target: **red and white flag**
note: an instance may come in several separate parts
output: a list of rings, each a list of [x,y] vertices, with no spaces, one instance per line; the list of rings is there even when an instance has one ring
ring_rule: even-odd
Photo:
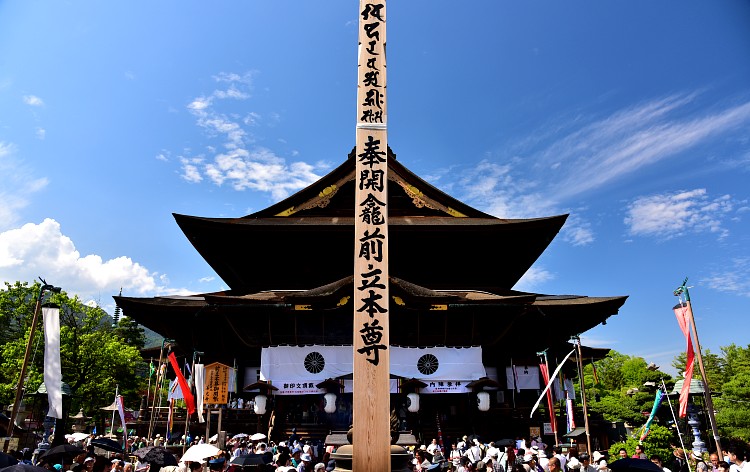
[[[121,420],[123,431],[123,444],[127,444],[127,427],[125,418],[123,398],[120,394],[116,398],[116,402],[117,410],[119,414]],[[114,424],[113,427],[114,429]]]
[[[688,317],[692,315],[691,311],[690,302],[688,301],[676,305],[673,309],[677,319],[679,326],[686,338],[687,345],[686,350],[687,359],[683,385],[680,393],[679,402],[679,417],[685,417],[687,412],[687,408],[694,366],[694,353],[690,331],[690,321]]]

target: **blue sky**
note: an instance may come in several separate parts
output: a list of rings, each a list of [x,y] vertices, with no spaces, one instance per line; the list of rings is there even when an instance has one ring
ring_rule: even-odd
[[[586,334],[584,342],[642,356],[665,367],[685,346],[671,309],[676,300],[672,292],[688,275],[702,344],[716,352],[721,345],[749,342],[747,307],[750,272],[750,196],[746,182],[750,174],[750,6],[744,0],[694,1],[465,2],[392,0],[388,5],[389,144],[407,167],[457,198],[499,217],[525,218],[571,213],[565,228],[517,288],[545,293],[631,296],[619,315]],[[181,233],[170,213],[233,218],[264,208],[312,182],[343,161],[355,142],[357,1],[328,2],[276,1],[178,2],[10,1],[0,2],[0,279],[31,281],[40,275],[87,301],[93,299],[111,311],[113,294],[136,296],[214,291],[225,287]]]

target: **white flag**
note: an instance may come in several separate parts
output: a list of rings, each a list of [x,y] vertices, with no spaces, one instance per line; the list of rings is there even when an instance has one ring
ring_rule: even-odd
[[[62,391],[62,378],[60,354],[60,334],[59,311],[59,307],[43,307],[42,311],[43,315],[45,340],[44,367],[44,382],[48,395],[49,411],[47,416],[60,419],[63,418]]]

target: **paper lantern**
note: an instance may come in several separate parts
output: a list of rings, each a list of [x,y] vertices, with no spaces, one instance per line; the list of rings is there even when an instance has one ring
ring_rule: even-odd
[[[479,411],[488,411],[490,406],[490,397],[488,392],[481,391],[477,393],[477,403]]]
[[[337,397],[335,393],[326,393],[324,396],[324,411],[327,413],[334,413],[336,410],[336,401]]]
[[[266,413],[266,409],[267,397],[264,395],[260,394],[255,396],[254,401],[254,410],[255,414],[262,415]]]
[[[407,407],[408,411],[414,413],[419,411],[419,394],[415,393],[409,393],[407,396]]]

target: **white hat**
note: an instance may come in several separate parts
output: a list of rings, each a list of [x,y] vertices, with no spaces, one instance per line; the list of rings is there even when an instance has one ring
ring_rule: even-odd
[[[534,458],[532,454],[525,454],[523,458],[523,462],[525,463],[530,462],[535,459]]]
[[[594,451],[593,454],[593,461],[594,463],[598,463],[604,456],[600,451]]]
[[[300,457],[300,460],[304,462],[310,462],[312,461],[312,457],[308,454],[307,453],[303,453]]]
[[[703,460],[703,456],[694,450],[692,452],[692,457],[698,460]]]
[[[577,458],[573,457],[567,461],[566,466],[569,469],[579,469],[581,468],[581,464]]]
[[[606,460],[602,460],[599,464],[599,468],[600,470],[604,470],[608,469],[608,465]]]

